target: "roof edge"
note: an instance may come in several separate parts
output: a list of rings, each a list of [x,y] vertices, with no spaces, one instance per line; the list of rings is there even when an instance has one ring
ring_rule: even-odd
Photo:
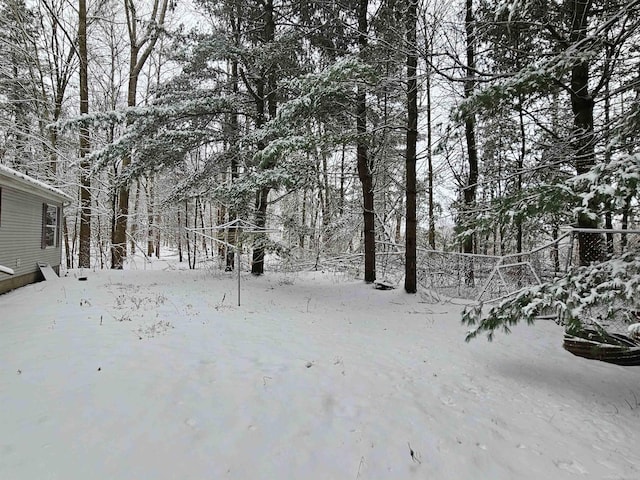
[[[34,190],[44,196],[65,202],[70,202],[74,201],[71,197],[61,190],[20,172],[4,165],[0,165],[0,180],[3,178],[7,179],[10,184],[13,183],[16,187],[28,192],[32,192]]]

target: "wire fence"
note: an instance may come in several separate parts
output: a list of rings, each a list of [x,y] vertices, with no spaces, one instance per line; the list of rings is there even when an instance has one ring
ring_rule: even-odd
[[[419,282],[421,286],[432,290],[442,297],[453,297],[487,303],[494,302],[514,294],[523,288],[553,279],[566,271],[571,262],[571,233],[566,233],[556,239],[531,251],[501,256],[471,254],[425,250],[419,251]]]
[[[549,242],[530,251],[501,256],[470,254],[419,249],[417,253],[417,277],[421,292],[435,302],[449,301],[460,299],[469,302],[491,304],[514,295],[524,288],[561,278],[574,268],[608,260],[628,251],[640,251],[640,230],[597,230],[571,229]],[[581,318],[584,328],[599,328],[615,333],[626,333],[630,323],[640,322],[640,298],[636,301],[617,301],[594,304],[584,310]],[[378,278],[387,283],[399,285],[404,278],[404,251],[388,251],[377,253],[376,260]],[[353,275],[362,275],[364,257],[360,254],[350,254],[316,261],[313,266],[318,268],[349,273]],[[552,317],[558,312],[544,312]]]
[[[500,256],[417,249],[417,279],[421,293],[433,301],[449,301],[455,299],[462,299],[468,302],[494,303],[513,295],[527,287],[540,284],[564,276],[572,268],[604,261],[618,256],[627,251],[640,251],[640,230],[600,230],[570,229],[553,240],[530,251]],[[364,255],[359,252],[351,252],[338,255],[318,249],[298,249],[291,250],[287,255],[267,255],[264,260],[266,270],[290,273],[306,271],[322,271],[348,275],[354,277],[362,277],[364,273]],[[595,304],[584,311],[584,325],[600,326],[613,331],[626,331],[628,324],[640,321],[640,299],[636,302]],[[381,242],[377,244],[376,263],[377,280],[386,284],[400,286],[404,278],[404,250],[398,245]],[[198,268],[222,269],[225,264],[225,260],[212,255],[208,258],[200,258]],[[251,257],[248,249],[243,251],[242,268],[250,269]]]

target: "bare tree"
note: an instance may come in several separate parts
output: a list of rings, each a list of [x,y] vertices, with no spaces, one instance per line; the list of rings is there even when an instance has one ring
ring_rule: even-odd
[[[154,0],[151,12],[146,22],[143,32],[139,32],[138,27],[142,22],[137,10],[134,0],[124,0],[127,27],[130,45],[129,77],[127,95],[127,105],[131,107],[135,106],[137,101],[137,90],[140,73],[156,44],[163,28],[169,0]],[[118,190],[118,202],[112,235],[111,268],[116,269],[123,269],[123,260],[126,256],[127,224],[129,213],[129,198],[130,188],[128,184],[123,184]],[[125,170],[131,163],[131,152],[122,157],[121,171]]]

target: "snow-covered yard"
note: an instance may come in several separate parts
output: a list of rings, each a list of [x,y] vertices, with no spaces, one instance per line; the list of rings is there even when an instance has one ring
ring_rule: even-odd
[[[640,479],[640,368],[620,367],[574,357],[562,349],[562,328],[543,320],[534,327],[518,327],[511,336],[498,335],[492,344],[480,339],[466,345],[457,304],[430,304],[401,290],[379,291],[356,280],[329,274],[243,276],[243,306],[236,307],[234,275],[161,268],[170,264],[157,263],[157,269],[89,272],[87,281],[79,281],[75,272],[55,283],[43,282],[0,296],[0,479],[17,479],[347,479]]]

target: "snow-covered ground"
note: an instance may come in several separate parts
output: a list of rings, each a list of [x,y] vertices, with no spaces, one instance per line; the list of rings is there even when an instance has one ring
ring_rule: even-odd
[[[466,345],[457,304],[430,304],[418,295],[406,295],[402,290],[378,291],[363,282],[331,274],[268,274],[259,278],[243,275],[243,305],[236,306],[236,278],[231,274],[171,269],[169,263],[158,262],[148,270],[84,272],[89,279],[79,282],[77,270],[56,282],[43,282],[0,296],[0,479],[117,479],[475,479],[640,479],[640,368],[620,367],[574,357],[562,349],[562,328],[543,320],[534,327],[518,326],[510,336],[498,335],[492,344],[480,339]]]

